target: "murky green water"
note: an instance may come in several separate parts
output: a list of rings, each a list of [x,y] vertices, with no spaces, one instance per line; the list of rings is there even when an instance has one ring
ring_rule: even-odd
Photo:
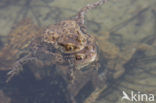
[[[86,25],[89,32],[97,35],[101,35],[107,32],[110,32],[110,41],[121,47],[121,48],[127,45],[130,45],[135,42],[138,43],[146,43],[153,46],[154,50],[156,50],[156,42],[153,44],[151,44],[151,41],[155,40],[156,30],[156,0],[108,0],[107,3],[95,9],[88,12],[86,18]],[[42,26],[46,26],[67,18],[72,17],[83,7],[87,4],[98,0],[0,0],[0,31],[1,41],[5,43],[5,39],[12,27],[24,18],[31,18],[37,25]],[[151,93],[156,96],[156,54],[154,51],[147,52],[147,58],[141,58],[141,63],[136,64],[129,67],[125,74],[118,80],[114,83],[112,83],[112,87],[102,93],[96,103],[132,103],[134,102],[121,101],[122,95],[123,97],[122,90],[131,95],[131,91],[139,92],[147,94]],[[150,103],[149,101],[145,101],[142,103]],[[154,103],[156,102],[156,97]],[[136,102],[139,103],[141,102]]]

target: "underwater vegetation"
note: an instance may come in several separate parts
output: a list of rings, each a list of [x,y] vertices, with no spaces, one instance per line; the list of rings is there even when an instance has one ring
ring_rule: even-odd
[[[129,40],[120,33],[120,30],[127,26],[139,18],[145,15],[147,11],[151,11],[153,17],[155,17],[155,10],[152,6],[145,7],[137,11],[136,15],[135,15],[119,24],[114,26],[107,32],[103,32],[103,26],[95,20],[88,20],[88,18],[84,18],[84,14],[90,9],[102,4],[106,0],[100,0],[83,8],[77,13],[75,17],[69,18],[64,20],[60,20],[61,16],[57,18],[56,14],[59,12],[60,8],[58,10],[54,9],[54,14],[48,13],[58,22],[54,24],[50,23],[48,27],[42,25],[43,21],[37,16],[37,12],[33,12],[37,6],[42,7],[46,6],[50,11],[52,7],[49,4],[56,1],[41,0],[39,3],[35,4],[34,0],[26,0],[23,5],[23,2],[15,4],[9,0],[5,0],[0,3],[0,7],[4,9],[11,4],[12,5],[22,6],[18,13],[17,17],[13,21],[15,25],[6,37],[7,40],[2,40],[1,46],[0,57],[0,98],[5,103],[22,103],[20,102],[28,103],[32,102],[41,103],[45,102],[60,103],[91,103],[100,98],[98,102],[104,102],[113,103],[120,99],[119,95],[123,90],[130,91],[140,91],[143,93],[151,93],[155,94],[155,83],[150,84],[142,82],[148,77],[153,81],[155,74],[155,48],[156,44],[155,37],[155,32],[149,35],[142,37],[139,42],[131,39]],[[29,13],[33,14],[34,21],[27,19]],[[144,21],[143,17],[141,21],[136,23],[137,27],[139,25],[141,26]],[[134,30],[136,35],[138,35],[138,30]],[[142,88],[147,88],[147,90],[142,91]],[[6,41],[6,43],[2,42]]]

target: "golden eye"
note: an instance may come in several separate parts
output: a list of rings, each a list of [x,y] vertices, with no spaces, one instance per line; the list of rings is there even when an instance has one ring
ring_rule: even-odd
[[[75,54],[75,59],[78,60],[82,60],[86,57],[85,56],[84,54],[77,54],[76,56]]]
[[[76,46],[71,43],[69,43],[65,45],[65,49],[68,51],[72,51],[76,49]]]
[[[67,51],[71,51],[75,49],[74,48],[72,45],[67,45],[66,48]]]

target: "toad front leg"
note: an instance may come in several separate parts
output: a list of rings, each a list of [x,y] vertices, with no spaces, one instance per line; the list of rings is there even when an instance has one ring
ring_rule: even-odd
[[[8,82],[16,75],[18,75],[22,70],[23,72],[23,65],[29,62],[30,61],[34,61],[35,60],[36,62],[37,58],[33,57],[30,56],[32,55],[27,55],[17,61],[15,63],[10,69],[11,70],[7,73],[8,77],[6,81],[7,82]]]

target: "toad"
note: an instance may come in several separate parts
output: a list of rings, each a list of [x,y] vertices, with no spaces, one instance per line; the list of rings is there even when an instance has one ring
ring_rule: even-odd
[[[96,49],[95,43],[92,43],[94,40],[88,33],[84,32],[84,29],[82,30],[84,23],[84,18],[85,12],[86,12],[90,9],[94,8],[106,2],[106,0],[100,0],[95,3],[82,8],[75,18],[76,19],[70,20],[65,20],[58,23],[54,25],[52,25],[47,28],[42,32],[42,31],[36,35],[32,33],[30,37],[23,40],[20,40],[19,41],[17,37],[19,36],[19,39],[21,35],[18,34],[23,34],[18,27],[19,31],[17,30],[14,37],[12,36],[11,42],[9,42],[13,44],[7,44],[10,45],[19,45],[21,46],[17,49],[26,50],[28,49],[28,54],[24,56],[15,63],[13,67],[10,68],[11,70],[8,74],[11,79],[13,76],[18,74],[22,69],[22,65],[27,62],[29,61],[36,60],[40,62],[42,62],[42,64],[54,64],[59,62],[60,63],[65,62],[69,60],[70,62],[73,57],[71,56],[75,54],[75,58],[79,61],[78,59],[84,58],[85,62],[74,62],[73,66],[80,69],[85,66],[86,66],[91,63],[97,59],[88,59],[90,56],[94,58],[98,57],[97,56],[95,51],[97,50]],[[57,58],[56,62],[55,63],[53,59],[50,59],[51,58]],[[49,58],[49,59],[45,60],[41,60],[46,58],[44,58],[44,56]],[[68,60],[65,60],[66,54],[68,58]],[[18,40],[17,44],[13,40]],[[84,53],[88,51],[94,51],[92,52]],[[39,55],[42,53],[43,57]],[[22,31],[25,32],[26,35],[27,31]],[[21,43],[22,44],[25,43],[24,45],[20,45]],[[25,26],[24,28],[21,29],[25,29]],[[27,41],[27,43],[24,42]],[[36,36],[31,36],[34,35]],[[79,63],[81,64],[76,64]]]
[[[89,37],[89,36],[83,33],[80,29],[80,27],[75,20],[64,20],[66,21],[61,21],[61,22],[55,25],[49,26],[46,30],[43,36],[43,41],[52,45],[56,47],[57,48],[58,48],[64,53],[74,53],[79,51],[83,49],[84,49],[84,48],[87,44],[87,40]]]
[[[92,9],[106,2],[108,0],[100,0],[92,4],[89,4],[85,7],[80,10],[77,15],[74,19],[64,20],[57,23],[55,25],[51,25],[46,28],[39,28],[28,21],[24,22],[19,25],[11,32],[9,36],[10,38],[8,43],[2,50],[0,54],[0,61],[5,61],[4,63],[8,62],[8,66],[1,66],[4,68],[10,66],[9,70],[8,75],[7,83],[14,77],[23,71],[23,65],[29,62],[35,61],[40,68],[47,66],[56,65],[58,73],[60,73],[66,81],[68,85],[67,86],[68,90],[67,97],[71,99],[72,103],[91,103],[95,101],[103,90],[107,87],[107,81],[111,78],[116,79],[123,74],[124,70],[123,65],[130,59],[137,49],[130,51],[129,55],[125,57],[125,53],[120,52],[119,48],[112,43],[108,41],[109,34],[104,38],[100,38],[96,37],[96,40],[104,41],[102,43],[100,42],[96,45],[94,37],[87,33],[86,29],[84,27],[84,16],[88,10]],[[98,56],[97,50],[97,46],[99,46],[101,52],[104,59],[101,59],[107,62],[106,63],[105,68],[102,73],[99,73]],[[86,97],[78,100],[77,99],[83,92],[83,88],[89,85],[92,90]],[[43,74],[39,72],[37,75]],[[34,71],[34,76],[36,73]]]

